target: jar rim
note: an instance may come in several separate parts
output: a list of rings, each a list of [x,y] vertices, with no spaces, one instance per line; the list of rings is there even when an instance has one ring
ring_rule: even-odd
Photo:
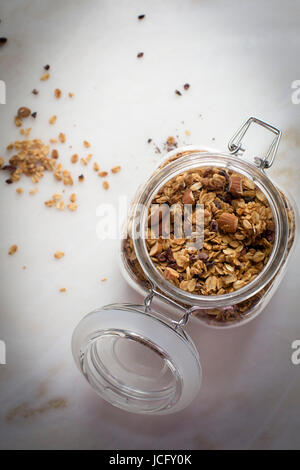
[[[137,258],[147,278],[167,295],[183,304],[199,306],[203,308],[210,308],[226,306],[243,301],[255,295],[270,282],[280,268],[285,255],[288,241],[289,226],[284,202],[277,188],[266,175],[264,171],[244,159],[227,154],[214,151],[203,151],[195,146],[191,146],[176,149],[165,156],[165,162],[169,158],[182,152],[191,152],[170,162],[162,168],[158,168],[142,188],[138,195],[133,213],[132,228],[132,238]],[[268,262],[257,276],[243,287],[231,293],[219,295],[207,296],[189,293],[177,287],[165,279],[155,266],[150,257],[146,245],[146,235],[148,215],[148,210],[154,196],[166,182],[183,172],[206,166],[212,166],[231,169],[251,179],[267,198],[272,211],[275,227],[275,238],[273,248]]]

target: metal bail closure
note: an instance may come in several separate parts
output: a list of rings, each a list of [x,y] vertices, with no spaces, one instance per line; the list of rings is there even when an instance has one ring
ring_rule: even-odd
[[[87,381],[101,397],[115,406],[131,412],[147,414],[166,414],[176,412],[184,408],[195,398],[199,391],[202,379],[202,371],[198,353],[194,344],[189,336],[181,329],[178,321],[178,329],[171,320],[159,312],[152,310],[151,302],[156,292],[151,290],[143,305],[125,304],[113,304],[105,306],[92,312],[82,319],[74,331],[72,341],[72,350],[75,361],[79,369]]]
[[[238,154],[238,151],[242,153],[246,150],[242,147],[242,141],[247,131],[252,123],[255,123],[263,127],[273,133],[275,136],[267,152],[263,158],[256,157],[254,158],[255,162],[259,168],[263,169],[270,168],[274,161],[282,134],[280,130],[273,126],[259,119],[254,117],[250,117],[238,130],[231,139],[228,144],[228,148],[231,154]]]

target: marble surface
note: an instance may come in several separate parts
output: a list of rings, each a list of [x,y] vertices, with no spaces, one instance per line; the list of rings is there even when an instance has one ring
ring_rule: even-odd
[[[197,399],[183,412],[163,417],[145,417],[123,412],[102,401],[86,383],[76,369],[71,355],[70,342],[74,327],[85,314],[98,306],[117,301],[142,301],[123,280],[118,265],[118,240],[102,241],[97,238],[97,208],[102,202],[117,205],[119,196],[132,196],[135,189],[153,169],[161,157],[147,141],[149,137],[160,147],[169,135],[178,135],[179,144],[200,144],[225,150],[228,139],[245,118],[253,114],[281,128],[284,134],[277,159],[269,174],[299,200],[300,105],[291,103],[291,83],[299,78],[299,2],[259,1],[141,0],[40,1],[2,0],[0,36],[8,36],[8,43],[0,51],[0,79],[6,81],[7,105],[0,105],[1,131],[1,155],[6,157],[6,143],[19,137],[12,119],[18,106],[28,106],[39,115],[33,124],[32,136],[46,141],[60,132],[66,132],[67,143],[58,145],[61,160],[67,167],[71,153],[88,154],[81,143],[85,139],[92,143],[91,151],[103,170],[122,164],[121,173],[109,177],[110,190],[105,192],[92,168],[75,167],[74,174],[84,173],[87,179],[73,188],[80,200],[76,214],[44,208],[44,201],[63,188],[51,175],[45,175],[35,196],[27,194],[34,185],[27,179],[18,184],[26,190],[22,195],[16,194],[15,185],[4,185],[5,176],[1,173],[1,228],[0,249],[1,283],[0,337],[7,345],[7,365],[0,365],[0,448],[5,449],[177,449],[294,449],[300,447],[300,367],[291,363],[291,343],[300,337],[299,304],[299,246],[294,255],[282,284],[261,316],[249,324],[230,331],[213,331],[194,322],[188,327],[199,350],[204,372],[203,387]],[[40,83],[43,65],[51,64],[49,81]],[[174,92],[187,82],[191,84],[190,90],[177,97]],[[57,86],[65,93],[59,102],[52,95]],[[20,247],[12,258],[6,253],[14,242]],[[64,259],[57,261],[52,256],[56,250],[66,251]],[[47,119],[55,113],[58,117],[56,125],[50,126]],[[32,88],[39,88],[39,96],[31,95]],[[138,14],[147,14],[143,21],[136,20]],[[69,91],[76,93],[72,100],[66,96]],[[67,293],[58,293],[61,287],[67,287]],[[142,51],[145,57],[137,59],[136,54]],[[259,136],[254,143],[263,144]]]

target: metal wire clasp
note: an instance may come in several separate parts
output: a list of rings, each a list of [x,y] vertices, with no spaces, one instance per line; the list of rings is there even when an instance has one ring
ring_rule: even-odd
[[[277,151],[280,140],[282,134],[280,130],[269,124],[254,117],[250,117],[238,130],[231,139],[228,144],[228,146],[230,153],[235,154],[239,152],[243,152],[246,150],[242,146],[242,140],[245,135],[251,124],[251,123],[255,123],[263,127],[273,133],[275,136],[267,152],[263,158],[254,158],[259,167],[263,169],[271,167],[274,161]]]

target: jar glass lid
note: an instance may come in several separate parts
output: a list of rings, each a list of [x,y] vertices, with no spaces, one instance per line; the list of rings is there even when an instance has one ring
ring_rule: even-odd
[[[81,320],[74,332],[72,340],[72,348],[75,361],[80,370],[90,384],[105,400],[118,407],[131,412],[150,414],[167,414],[183,409],[194,399],[200,389],[202,372],[198,354],[196,349],[190,338],[179,328],[175,328],[171,321],[156,312],[145,312],[144,307],[130,304],[113,304],[94,311]]]

